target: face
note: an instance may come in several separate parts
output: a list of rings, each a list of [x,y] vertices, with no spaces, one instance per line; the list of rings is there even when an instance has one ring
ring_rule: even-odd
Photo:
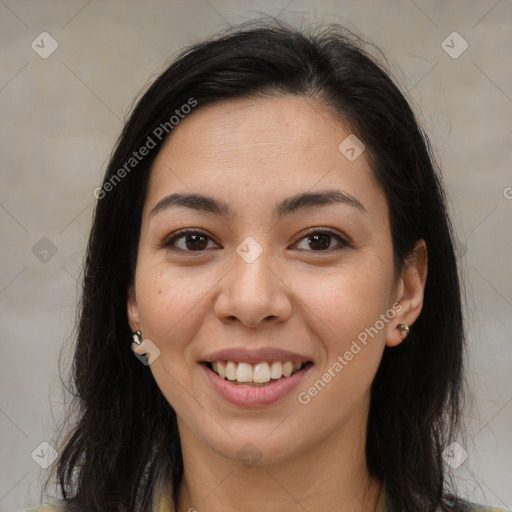
[[[140,331],[159,351],[149,367],[160,389],[177,414],[182,439],[236,461],[244,446],[269,462],[291,458],[342,433],[363,427],[368,408],[370,387],[386,344],[397,344],[400,340],[396,325],[405,320],[396,303],[403,297],[404,282],[395,272],[387,204],[363,153],[351,162],[337,147],[351,133],[316,101],[292,95],[273,98],[225,101],[193,111],[177,125],[157,156],[151,171],[143,214],[134,287],[129,291],[128,312],[131,329]]]

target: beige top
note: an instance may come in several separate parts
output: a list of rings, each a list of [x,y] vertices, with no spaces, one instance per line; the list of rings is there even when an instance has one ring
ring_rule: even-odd
[[[154,512],[174,512],[174,507],[171,498],[171,489],[163,489],[160,495],[160,499],[158,499],[158,493],[154,508]],[[375,512],[386,512],[386,490],[383,484],[380,489]],[[505,510],[496,508],[474,505],[474,512],[508,512]],[[439,507],[436,512],[442,512]]]
[[[159,499],[157,496],[156,502],[154,508],[154,512],[174,512],[174,508],[171,499],[170,500],[171,493],[169,489],[163,491]],[[385,512],[385,501],[386,497],[385,488],[382,484],[379,494],[377,502],[377,506],[374,512]]]
[[[171,498],[170,500],[171,493],[164,491],[160,493],[160,498],[157,498],[154,508],[154,512],[174,512],[174,509]],[[26,511],[27,512],[59,512],[59,502],[52,502],[54,503],[47,504],[37,508]],[[378,498],[376,512],[386,512],[385,504],[386,496],[385,487],[381,485],[381,489]],[[474,505],[474,512],[507,512],[506,510],[497,508]]]

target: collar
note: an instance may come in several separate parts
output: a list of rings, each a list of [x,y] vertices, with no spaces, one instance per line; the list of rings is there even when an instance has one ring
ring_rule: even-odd
[[[161,488],[159,492],[158,489],[155,494],[155,504],[153,508],[153,512],[175,512],[174,506],[172,502],[171,496],[172,494],[170,485],[167,487]],[[386,512],[385,501],[386,503],[386,494],[385,485],[381,484],[376,507],[375,512]]]

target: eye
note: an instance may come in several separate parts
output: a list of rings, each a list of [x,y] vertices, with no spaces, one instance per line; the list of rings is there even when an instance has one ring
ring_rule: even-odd
[[[161,248],[177,249],[186,252],[200,252],[206,250],[208,247],[208,242],[211,241],[210,237],[201,231],[191,230],[182,230],[172,235],[163,241],[159,246]]]
[[[313,252],[326,252],[337,248],[331,246],[331,242],[335,239],[338,240],[338,249],[342,248],[349,245],[341,236],[329,230],[317,230],[310,232],[299,241],[307,240],[307,246],[313,250]]]
[[[168,248],[172,250],[177,250],[185,252],[201,252],[209,249],[209,242],[213,242],[208,235],[200,231],[188,229],[173,234],[162,242],[158,248]],[[349,245],[347,241],[336,233],[329,230],[316,230],[310,232],[299,240],[298,247],[305,239],[307,244],[307,249],[297,247],[301,250],[305,250],[312,249],[313,252],[327,252],[331,250],[340,249]],[[332,245],[333,239],[338,241],[337,247]]]

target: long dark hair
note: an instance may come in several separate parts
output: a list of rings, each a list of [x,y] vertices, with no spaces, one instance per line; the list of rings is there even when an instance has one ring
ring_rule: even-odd
[[[127,291],[134,276],[143,205],[151,165],[174,122],[169,119],[185,105],[201,106],[226,99],[279,94],[305,95],[319,101],[342,119],[366,146],[371,167],[385,194],[389,207],[395,263],[400,269],[418,240],[424,239],[428,249],[428,270],[423,309],[406,341],[395,348],[386,348],[372,388],[367,434],[366,457],[370,473],[386,485],[389,511],[434,511],[437,505],[446,510],[466,510],[463,502],[448,492],[441,452],[460,430],[464,336],[460,284],[451,227],[439,171],[427,137],[386,66],[373,53],[374,47],[339,25],[298,30],[276,20],[244,24],[184,50],[140,97],[122,132],[110,160],[98,198],[84,266],[83,285],[71,379],[73,424],[68,426],[55,469],[66,510],[95,511],[151,511],[155,490],[162,480],[172,478],[174,501],[184,469],[175,412],[161,393],[149,369],[133,356],[126,311]],[[149,144],[153,146],[145,157],[134,162],[132,153]]]

